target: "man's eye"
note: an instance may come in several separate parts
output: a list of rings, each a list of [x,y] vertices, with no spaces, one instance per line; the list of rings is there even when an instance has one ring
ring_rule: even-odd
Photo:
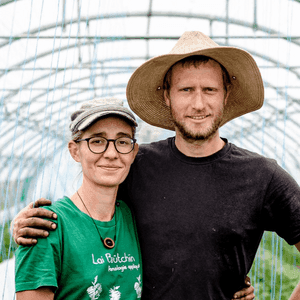
[[[208,92],[214,92],[217,90],[214,88],[207,87],[206,89],[205,87],[205,91]]]

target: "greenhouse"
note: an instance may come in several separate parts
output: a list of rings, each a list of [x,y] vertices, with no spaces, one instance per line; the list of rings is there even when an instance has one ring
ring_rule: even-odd
[[[14,270],[14,253],[17,247],[12,237],[10,227],[13,219],[19,211],[33,201],[43,197],[54,201],[64,195],[71,196],[81,184],[80,167],[72,160],[67,147],[70,136],[69,126],[70,114],[88,100],[111,97],[122,99],[125,106],[129,108],[126,98],[126,86],[133,72],[143,63],[153,57],[169,53],[185,31],[199,31],[207,35],[219,45],[241,48],[251,54],[259,67],[263,80],[265,95],[263,107],[256,111],[237,118],[220,128],[220,135],[236,145],[276,160],[300,185],[300,162],[299,158],[300,134],[300,0],[217,0],[203,1],[197,0],[126,0],[0,0],[0,146],[1,167],[0,180],[1,193],[0,206],[0,299],[15,299]],[[273,232],[265,232],[249,275],[255,290],[256,299],[287,299],[300,279],[300,255],[295,247],[290,246]],[[174,136],[174,132],[149,125],[136,116],[138,122],[137,139],[140,145]]]

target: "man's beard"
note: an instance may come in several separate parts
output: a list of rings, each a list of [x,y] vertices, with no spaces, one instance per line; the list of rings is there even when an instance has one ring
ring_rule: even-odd
[[[204,131],[200,132],[193,132],[187,128],[186,124],[183,123],[176,119],[176,113],[172,110],[172,106],[169,108],[171,109],[171,113],[175,127],[176,127],[185,141],[191,142],[202,141],[206,141],[212,138],[218,130],[223,119],[223,115],[224,105],[222,108],[219,112],[216,118],[213,122],[210,127]]]

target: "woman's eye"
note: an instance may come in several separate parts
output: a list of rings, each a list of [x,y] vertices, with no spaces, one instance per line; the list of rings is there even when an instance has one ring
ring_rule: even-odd
[[[118,140],[118,144],[123,146],[126,145],[130,145],[131,144],[131,140],[129,139],[120,139],[122,140]]]
[[[89,141],[93,144],[101,144],[105,143],[105,140],[103,139],[93,139]]]

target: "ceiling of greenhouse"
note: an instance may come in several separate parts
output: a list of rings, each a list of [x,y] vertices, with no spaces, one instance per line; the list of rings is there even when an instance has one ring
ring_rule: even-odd
[[[0,0],[0,125],[1,182],[18,181],[37,175],[45,165],[55,165],[55,158],[67,145],[69,116],[82,102],[97,97],[119,97],[126,101],[126,85],[133,71],[149,58],[169,52],[184,31],[202,31],[220,45],[239,47],[251,53],[261,70],[265,88],[265,100],[263,108],[229,123],[222,128],[222,136],[239,145],[277,159],[280,164],[300,179],[298,154],[300,122],[300,0],[212,0],[208,1],[186,0],[100,0],[31,0],[9,1]],[[140,143],[148,142],[170,136],[174,133],[155,128],[139,120],[138,138]]]

